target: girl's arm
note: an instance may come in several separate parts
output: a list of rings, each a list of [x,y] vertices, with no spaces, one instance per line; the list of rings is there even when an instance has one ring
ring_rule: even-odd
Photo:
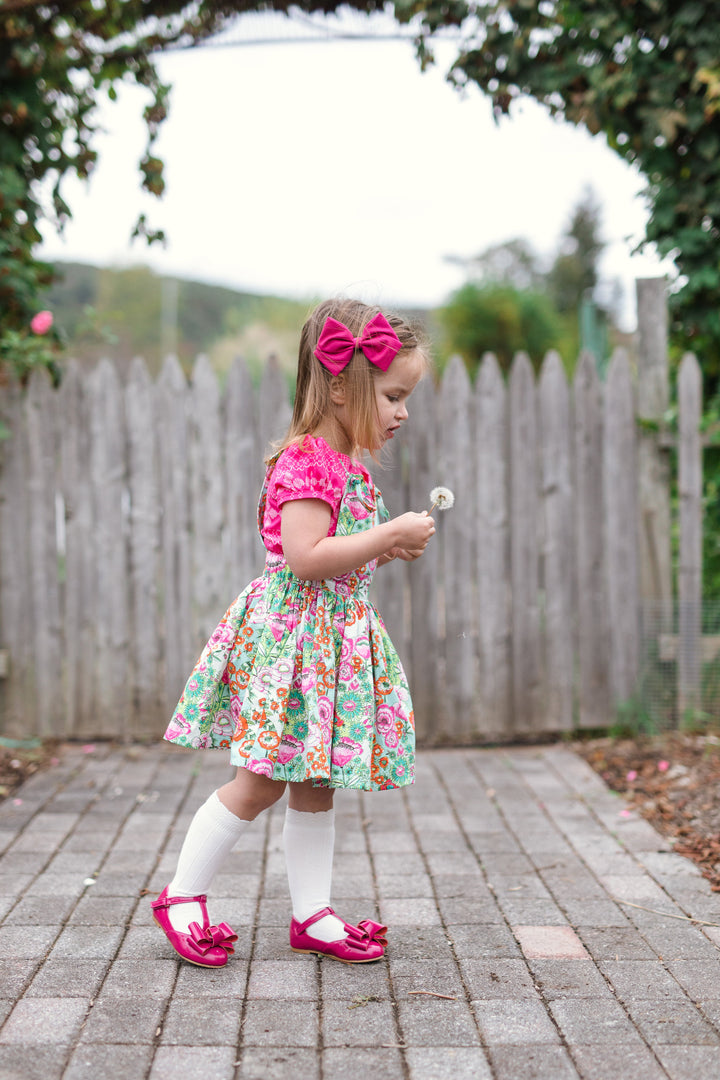
[[[281,536],[284,555],[290,568],[297,577],[306,580],[320,580],[339,576],[352,570],[397,548],[421,552],[435,531],[433,519],[425,512],[418,514],[410,512],[367,530],[346,536],[327,536],[332,514],[329,505],[319,499],[301,499],[286,502],[281,509]]]

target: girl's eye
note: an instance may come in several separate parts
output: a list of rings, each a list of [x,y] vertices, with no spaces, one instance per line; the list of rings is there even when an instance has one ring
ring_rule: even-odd
[[[399,397],[397,396],[387,395],[389,401],[393,403],[395,403],[399,401]]]

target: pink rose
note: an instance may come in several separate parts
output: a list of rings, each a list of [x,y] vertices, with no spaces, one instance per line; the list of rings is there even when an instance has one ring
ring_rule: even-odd
[[[43,310],[36,314],[31,321],[30,326],[33,333],[37,335],[44,335],[50,330],[53,324],[53,316],[51,312],[47,310]]]
[[[376,722],[378,730],[384,734],[394,726],[394,710],[388,706],[381,706],[377,709],[376,716]]]
[[[319,719],[323,724],[331,722],[333,714],[333,708],[331,700],[326,696],[320,696],[317,700],[317,707]]]

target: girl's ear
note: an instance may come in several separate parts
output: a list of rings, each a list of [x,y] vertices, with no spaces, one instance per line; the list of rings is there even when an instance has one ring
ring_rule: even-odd
[[[330,393],[332,402],[337,405],[345,405],[345,383],[343,374],[340,374],[333,377],[330,383]]]

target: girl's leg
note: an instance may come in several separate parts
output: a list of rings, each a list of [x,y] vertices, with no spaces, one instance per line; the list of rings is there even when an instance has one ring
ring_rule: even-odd
[[[303,922],[317,912],[330,905],[335,829],[334,822],[333,789],[313,787],[311,783],[290,783],[290,794],[283,835],[289,885],[294,917],[298,922]],[[343,921],[329,914],[312,925],[312,936],[324,942],[338,941],[346,937]]]
[[[215,875],[234,846],[249,824],[258,814],[278,800],[284,792],[285,784],[251,772],[247,769],[239,768],[235,778],[212,794],[196,813],[192,821],[181,850],[175,875],[168,888],[168,896],[193,896],[206,894]],[[168,907],[168,916],[174,930],[187,932],[190,922],[199,922],[202,926],[202,911],[198,903],[183,903]]]

